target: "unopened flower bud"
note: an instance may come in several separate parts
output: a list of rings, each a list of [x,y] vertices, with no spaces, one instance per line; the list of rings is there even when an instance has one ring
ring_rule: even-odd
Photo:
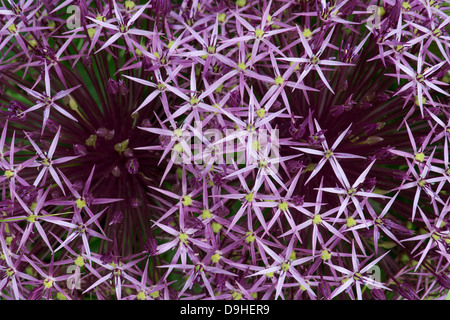
[[[119,87],[118,82],[110,78],[107,83],[107,92],[111,94],[115,94],[119,91]]]
[[[126,95],[129,91],[128,87],[126,86],[124,81],[123,80],[119,80],[118,85],[119,91],[122,96]]]
[[[151,126],[151,121],[147,118],[145,119],[143,119],[141,123],[142,128],[143,127],[150,128]]]
[[[129,159],[126,163],[126,167],[128,172],[133,175],[138,173],[139,169],[139,163],[137,159],[135,158],[131,158],[133,159]]]
[[[150,256],[152,256],[156,255],[157,247],[157,241],[154,237],[150,237],[146,242],[144,246],[144,250],[147,251]]]
[[[96,132],[96,134],[100,137],[104,138],[105,137],[109,134],[110,130],[109,130],[106,128],[103,127],[99,128]]]
[[[138,198],[134,198],[132,199],[131,199],[130,203],[131,207],[136,208],[140,206],[141,204],[140,200]]]
[[[131,148],[127,148],[124,152],[124,156],[129,158],[133,157],[134,154],[132,149]]]
[[[124,215],[123,215],[122,211],[115,211],[113,215],[113,218],[111,222],[110,221],[110,225],[115,224],[120,224],[122,223],[124,219]]]
[[[78,144],[73,145],[74,153],[77,156],[85,156],[87,153],[86,147],[84,145]]]

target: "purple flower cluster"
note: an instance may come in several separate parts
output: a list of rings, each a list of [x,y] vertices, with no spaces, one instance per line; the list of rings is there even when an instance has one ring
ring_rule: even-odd
[[[1,0],[0,7],[0,297],[4,299],[128,299],[309,300],[350,299],[383,300],[448,299],[450,295],[450,165],[449,154],[450,132],[450,5],[443,0],[151,0],[147,2],[134,0]]]

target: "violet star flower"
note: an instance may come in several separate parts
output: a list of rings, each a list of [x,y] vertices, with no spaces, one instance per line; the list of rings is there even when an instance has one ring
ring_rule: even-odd
[[[297,85],[303,80],[310,71],[314,69],[318,73],[320,77],[323,82],[332,93],[334,92],[327,80],[320,66],[351,66],[352,64],[331,60],[321,59],[321,56],[327,47],[329,43],[331,37],[334,31],[334,28],[332,28],[318,50],[313,51],[303,34],[297,26],[297,30],[303,45],[307,58],[281,58],[281,60],[292,62],[295,64],[302,63],[307,63],[306,67],[299,77],[297,81]]]
[[[379,261],[386,255],[389,253],[387,252],[381,256],[369,263],[363,267],[360,264],[356,255],[354,244],[352,244],[352,270],[347,269],[343,267],[329,264],[330,267],[343,274],[343,279],[342,283],[339,287],[334,290],[331,297],[335,297],[341,292],[353,286],[356,288],[357,296],[357,300],[362,300],[361,285],[370,285],[376,288],[390,290],[382,284],[375,281],[371,278],[364,274],[371,269]]]
[[[306,153],[315,155],[319,155],[323,157],[314,168],[305,184],[309,182],[320,170],[323,166],[328,161],[336,163],[338,158],[365,158],[360,156],[356,155],[335,152],[335,150],[339,144],[344,138],[350,128],[350,125],[336,140],[333,144],[331,148],[329,148],[326,140],[319,141],[324,151],[306,148],[292,148]],[[322,130],[315,119],[316,130],[320,131]]]
[[[129,50],[135,54],[133,45],[137,42],[129,35],[136,35],[148,37],[154,34],[153,32],[132,28],[131,27],[147,7],[148,3],[146,5],[142,5],[140,9],[134,14],[130,17],[126,23],[119,7],[115,0],[113,2],[115,18],[116,18],[118,24],[117,26],[107,22],[104,22],[99,19],[93,19],[90,17],[86,17],[91,21],[107,29],[115,32],[103,45],[96,53],[110,46],[115,42],[121,37],[123,37],[127,45]]]
[[[64,194],[65,192],[62,183],[53,165],[61,164],[72,160],[78,158],[78,156],[66,157],[61,158],[57,159],[52,159],[54,155],[58,141],[59,140],[61,127],[59,127],[55,137],[54,138],[48,152],[43,152],[35,142],[26,134],[29,140],[36,152],[40,159],[38,163],[32,166],[42,166],[43,168],[38,175],[33,183],[37,187],[41,181],[45,184],[46,177],[48,173],[49,173],[57,184],[61,189]]]

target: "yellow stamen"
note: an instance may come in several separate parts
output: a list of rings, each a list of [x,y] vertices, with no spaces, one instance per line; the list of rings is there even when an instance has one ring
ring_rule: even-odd
[[[208,219],[212,217],[212,215],[210,211],[211,210],[206,209],[204,211],[203,209],[202,215],[201,215],[204,220]]]
[[[188,206],[192,205],[193,201],[193,199],[189,196],[184,196],[182,202],[182,203],[184,206]]]
[[[11,24],[8,28],[8,29],[11,34],[15,34],[17,32],[17,28],[15,24]]]
[[[220,252],[216,251],[216,253],[212,256],[211,257],[211,261],[214,263],[218,263],[220,261],[221,257],[221,256]]]
[[[86,201],[83,199],[80,198],[76,200],[75,203],[78,209],[83,209],[86,205]]]
[[[415,160],[419,161],[420,162],[424,162],[425,158],[425,154],[422,152],[415,154]]]
[[[286,202],[284,201],[278,205],[278,207],[280,210],[284,212],[288,210],[289,206],[290,205]]]
[[[181,143],[179,142],[175,144],[173,148],[173,150],[179,153],[182,153],[184,149],[183,148]]]
[[[256,113],[258,116],[258,117],[263,118],[265,116],[266,112],[267,111],[263,108],[261,108],[257,110]]]
[[[348,217],[350,218],[347,218],[346,225],[349,229],[350,228],[356,225],[357,224],[356,220],[352,217]]]
[[[236,5],[240,7],[244,7],[246,4],[246,0],[237,0],[236,3]]]
[[[260,29],[256,29],[255,32],[255,36],[258,38],[262,38],[263,34],[264,36],[264,31]]]
[[[220,223],[214,222],[212,222],[211,225],[212,228],[214,233],[218,233],[222,228],[223,227]]]
[[[84,266],[85,262],[84,263],[84,258],[82,256],[78,256],[74,261],[74,263],[75,265],[80,267]]]
[[[247,233],[246,231],[246,235],[245,242],[248,244],[254,242],[256,238],[255,237],[253,233],[254,232],[249,231]]]
[[[302,32],[305,38],[308,39],[312,36],[312,31],[309,29],[307,28]]]
[[[50,289],[53,285],[53,281],[51,279],[47,278],[48,279],[45,279],[43,283],[45,288],[48,289]]]
[[[226,14],[225,13],[222,13],[218,14],[218,21],[222,23],[225,22],[226,16]]]
[[[15,172],[10,170],[6,170],[4,174],[7,178],[8,179],[12,178],[11,177],[15,175]]]
[[[284,262],[283,261],[281,268],[283,272],[287,272],[290,268],[290,265],[288,263]]]
[[[331,254],[328,250],[322,250],[321,257],[321,259],[325,261],[331,259],[332,255]]]
[[[136,296],[136,299],[139,300],[146,300],[147,296],[145,292],[144,291],[140,291]]]
[[[136,4],[132,1],[128,0],[126,1],[125,1],[124,5],[126,10],[129,11],[130,11],[134,8]]]
[[[277,76],[274,80],[275,85],[279,86],[283,84],[284,83],[284,79],[280,76]]]
[[[242,293],[235,291],[232,294],[233,301],[234,300],[241,300],[243,296],[242,297]]]

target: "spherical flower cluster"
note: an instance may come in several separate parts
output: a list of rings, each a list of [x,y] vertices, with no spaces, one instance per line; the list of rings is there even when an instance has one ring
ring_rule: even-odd
[[[126,0],[9,0],[0,2],[0,298],[5,299],[82,299],[329,300],[385,300],[447,299],[450,288],[450,162],[449,157],[450,129],[450,6],[445,0],[152,0],[148,1]]]

